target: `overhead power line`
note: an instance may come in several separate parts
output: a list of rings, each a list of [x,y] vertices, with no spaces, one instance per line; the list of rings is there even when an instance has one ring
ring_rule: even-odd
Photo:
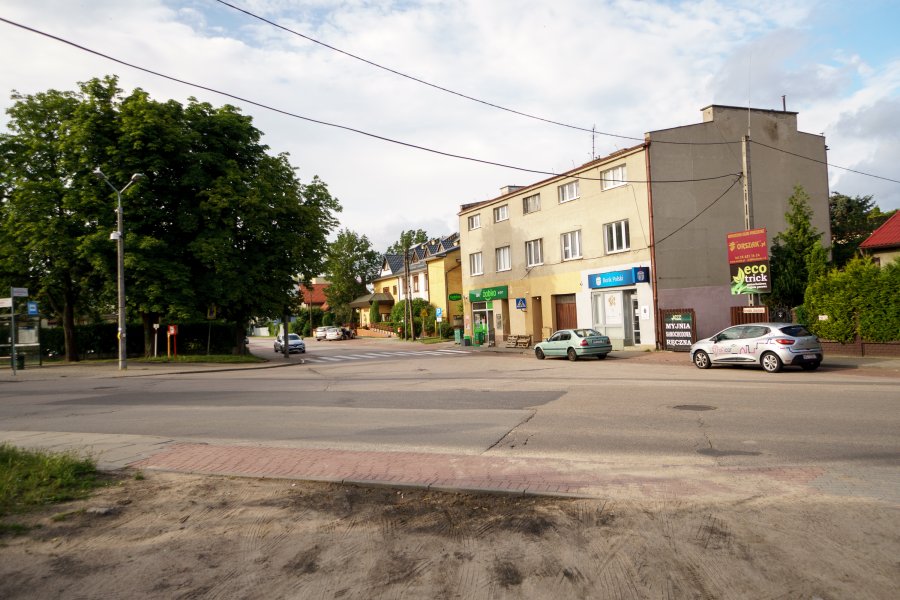
[[[895,183],[900,183],[900,180],[897,180],[852,169],[835,165],[815,158],[809,157],[782,149],[765,144],[751,139],[750,142],[757,145],[793,156],[820,164],[858,174],[883,180]]]
[[[0,17],[0,21],[59,42],[124,66],[184,85],[200,89],[283,115],[309,122],[339,129],[398,145],[447,157],[541,175],[555,177],[565,175],[557,172],[522,167],[448,152],[390,138],[362,130],[301,115],[227,92],[165,74],[106,54],[46,32]],[[706,181],[734,176],[730,173],[717,176],[699,179],[667,180],[654,180],[653,183],[686,183],[698,181]],[[580,176],[571,177],[588,180],[601,180],[604,178],[593,178]],[[628,180],[623,183],[648,183],[640,180]]]

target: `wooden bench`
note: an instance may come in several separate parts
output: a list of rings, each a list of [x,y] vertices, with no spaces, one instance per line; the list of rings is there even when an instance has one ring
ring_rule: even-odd
[[[506,337],[506,348],[530,348],[531,344],[532,336],[528,335],[511,335]]]

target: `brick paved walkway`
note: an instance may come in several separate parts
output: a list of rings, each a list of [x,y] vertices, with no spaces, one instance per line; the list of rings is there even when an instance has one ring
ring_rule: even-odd
[[[808,495],[823,493],[810,486],[826,472],[818,467],[733,468],[689,464],[657,465],[625,464],[601,461],[405,452],[384,452],[176,443],[162,451],[130,465],[138,469],[267,478],[282,478],[376,485],[411,486],[437,490],[489,491],[506,493],[590,497],[621,497],[717,499],[738,499],[754,496]]]

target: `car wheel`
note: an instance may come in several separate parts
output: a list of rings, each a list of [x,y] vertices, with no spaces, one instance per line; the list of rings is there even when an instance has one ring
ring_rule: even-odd
[[[598,355],[597,356],[598,360],[601,360],[606,359],[607,355],[608,354],[600,354]]]
[[[568,360],[573,361],[577,361],[578,357],[574,349],[575,348],[569,348],[567,352],[567,356]]]
[[[535,351],[535,355],[537,359],[542,360],[545,358],[545,355],[541,348],[536,348]]]
[[[707,353],[699,349],[694,355],[693,360],[695,366],[701,369],[707,369],[711,367],[711,362],[709,357]]]
[[[803,370],[808,371],[814,371],[818,369],[821,363],[818,361],[810,363],[804,363],[800,365]]]
[[[766,352],[761,358],[761,365],[766,372],[772,373],[776,373],[782,370],[783,364],[782,360],[775,354],[771,352]]]

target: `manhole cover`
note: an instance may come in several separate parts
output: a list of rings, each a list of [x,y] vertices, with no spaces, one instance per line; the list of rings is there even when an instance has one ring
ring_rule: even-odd
[[[672,408],[679,410],[698,411],[705,411],[716,410],[716,407],[707,405],[697,405],[690,404],[686,405],[677,405]]]

